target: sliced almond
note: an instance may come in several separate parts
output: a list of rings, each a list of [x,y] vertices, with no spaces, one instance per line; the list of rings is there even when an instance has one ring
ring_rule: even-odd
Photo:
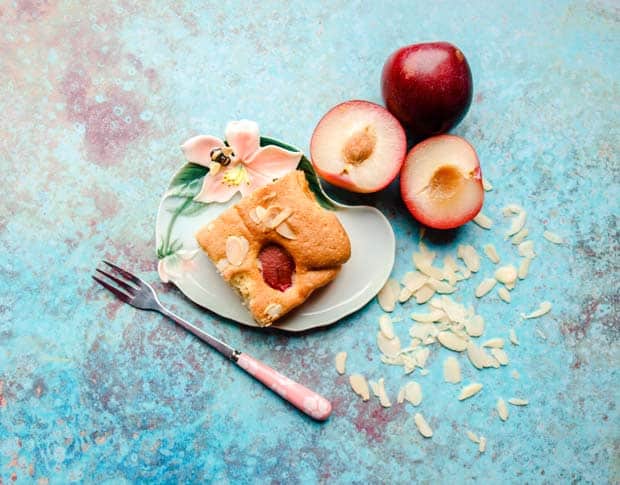
[[[482,316],[478,315],[474,315],[474,316],[465,321],[465,328],[468,334],[473,337],[478,337],[482,335],[484,331],[484,320]]]
[[[497,348],[491,348],[490,352],[491,352],[492,356],[498,361],[500,365],[504,366],[508,365],[509,361],[508,357],[506,353],[503,349]]]
[[[501,283],[506,284],[512,283],[516,281],[517,277],[517,272],[516,268],[512,265],[506,265],[508,266],[503,266],[497,269],[495,273],[495,279]]]
[[[381,352],[385,355],[389,357],[393,357],[397,355],[401,349],[400,342],[399,338],[395,336],[390,339],[386,338],[382,332],[377,332],[377,344]]]
[[[519,343],[515,330],[511,328],[509,332],[509,336],[510,342],[514,345],[519,345]]]
[[[224,258],[222,258],[217,262],[216,267],[219,273],[220,272],[221,273],[226,270],[226,269],[229,265],[229,263],[228,259]]]
[[[518,252],[520,256],[531,259],[535,257],[534,245],[533,241],[529,240],[523,242],[518,245]]]
[[[449,297],[445,296],[442,296],[441,299],[443,309],[447,315],[451,322],[464,323],[467,319],[467,312],[464,306],[456,302]]]
[[[478,226],[484,229],[489,229],[493,226],[493,221],[486,215],[481,212],[472,220],[478,225]]]
[[[478,369],[482,369],[486,366],[488,359],[486,352],[472,342],[470,341],[467,346],[467,355],[472,365]]]
[[[501,338],[493,338],[486,341],[481,345],[484,347],[499,348],[503,348],[504,344],[504,340]]]
[[[500,259],[500,258],[494,245],[492,244],[486,244],[483,249],[489,260],[495,264],[499,263]]]
[[[564,240],[562,237],[555,233],[550,231],[544,231],[543,236],[545,239],[554,244],[560,245],[564,244]]]
[[[526,221],[527,214],[525,210],[522,210],[512,219],[511,224],[508,230],[505,234],[505,240],[516,234],[523,229]]]
[[[291,216],[293,212],[291,208],[286,207],[282,208],[279,206],[275,205],[269,207],[266,212],[262,220],[266,227],[273,229],[275,228],[285,221],[289,217]]]
[[[529,234],[529,228],[525,227],[522,229],[512,237],[512,244],[514,245],[518,245],[524,241]]]
[[[274,319],[278,318],[281,314],[282,310],[282,305],[281,305],[277,303],[269,303],[265,309],[265,313],[270,317]]]
[[[518,270],[518,278],[522,280],[526,278],[529,272],[530,265],[533,258],[529,258],[525,257],[527,258],[522,259]]]
[[[473,396],[479,392],[483,387],[483,385],[479,383],[472,383],[468,385],[464,387],[463,387],[458,397],[459,400],[464,400],[469,398]]]
[[[431,299],[435,294],[435,290],[431,287],[427,285],[423,285],[420,289],[416,291],[414,295],[416,300],[416,303],[421,304],[425,303]]]
[[[347,353],[345,352],[340,352],[336,355],[335,360],[335,366],[338,373],[338,374],[343,375],[345,372]]]
[[[500,398],[499,398],[496,405],[496,408],[499,416],[502,421],[506,421],[508,418],[509,414],[507,406],[504,400]]]
[[[415,313],[411,314],[411,318],[417,322],[424,323],[430,323],[438,321],[446,314],[441,310],[434,310],[429,313]]]
[[[421,403],[423,397],[421,388],[420,384],[414,381],[409,381],[405,386],[404,399],[411,403],[412,405],[417,406]]]
[[[475,297],[480,298],[490,292],[496,284],[497,280],[493,278],[486,278],[475,288]]]
[[[414,415],[414,421],[418,430],[423,437],[428,438],[432,437],[433,433],[429,425],[425,419],[419,412]]]
[[[412,297],[413,293],[410,289],[406,287],[402,287],[400,291],[398,296],[398,300],[401,304],[406,302]]]
[[[454,333],[446,331],[438,333],[437,338],[441,345],[451,350],[455,351],[460,352],[464,351],[467,347],[467,342],[463,339],[455,335]]]
[[[380,306],[386,312],[391,312],[393,311],[400,292],[400,287],[398,283],[395,279],[389,279],[383,287],[379,292],[377,296],[378,301]]]
[[[498,295],[500,299],[507,303],[511,303],[511,297],[510,293],[506,288],[502,287],[498,289]]]
[[[479,448],[478,448],[480,453],[484,453],[486,449],[487,440],[486,439],[484,436],[480,436],[479,441]]]
[[[491,183],[483,176],[482,179],[482,183],[484,191],[489,191],[493,190],[493,187]]]
[[[509,217],[509,216],[518,214],[523,211],[522,207],[516,204],[509,204],[502,209],[502,214],[503,212],[504,217]]]
[[[459,245],[457,249],[457,256],[462,259],[466,266],[471,272],[475,272],[479,271],[480,267],[480,258],[477,252],[473,246],[469,245]]]
[[[507,401],[512,405],[519,406],[525,406],[529,404],[529,401],[524,399],[518,398],[511,398]]]
[[[248,252],[249,248],[249,244],[246,238],[242,236],[229,236],[226,241],[226,258],[229,262],[231,264],[235,266],[240,266],[243,262]]]
[[[516,380],[518,380],[520,377],[520,375],[518,371],[517,370],[513,370],[511,373],[511,376]]]
[[[546,314],[552,309],[552,305],[549,301],[544,301],[539,305],[538,309],[535,310],[529,314],[521,314],[522,319],[531,319],[540,317]]]
[[[470,440],[471,441],[477,444],[479,443],[479,439],[477,435],[472,432],[468,430],[469,431],[466,431],[467,436]]]
[[[416,353],[415,354],[415,359],[418,367],[423,368],[426,366],[426,362],[430,354],[430,349],[428,348],[421,348],[423,349],[418,349]]]
[[[433,278],[429,278],[427,285],[434,289],[436,293],[443,294],[448,294],[453,293],[457,288],[443,281],[440,281]]]
[[[384,383],[384,379],[380,378],[377,383],[371,383],[372,390],[376,397],[378,397],[382,407],[391,407],[391,403],[386,393]]]
[[[413,293],[422,287],[428,280],[428,276],[418,271],[413,271],[405,273],[402,280],[402,285],[408,289]]]
[[[355,393],[361,397],[363,401],[368,401],[370,397],[369,387],[365,377],[359,374],[353,374],[349,376],[349,381],[352,388]]]
[[[400,389],[397,396],[397,402],[398,404],[402,404],[404,401],[405,392],[405,388],[404,386],[400,388]]]
[[[380,331],[386,339],[393,339],[395,335],[393,326],[392,321],[388,315],[382,315],[379,320]]]
[[[267,213],[267,209],[264,207],[260,205],[258,205],[254,210],[257,217],[259,221],[262,221],[265,217]]]
[[[290,240],[296,240],[297,238],[295,234],[290,225],[286,222],[283,222],[276,227],[276,232],[283,237]]]
[[[457,359],[453,355],[444,360],[443,368],[444,378],[445,381],[451,383],[457,383],[461,382],[461,373],[460,366]]]
[[[249,210],[248,214],[251,220],[256,224],[260,224],[261,220],[258,216],[256,212],[256,208],[253,208]]]

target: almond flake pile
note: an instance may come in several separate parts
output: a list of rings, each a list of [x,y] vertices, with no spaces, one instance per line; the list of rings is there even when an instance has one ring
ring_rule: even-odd
[[[411,325],[408,330],[409,341],[402,342],[395,329],[403,336],[401,324],[393,326],[399,320],[385,314],[380,317],[376,337],[381,362],[386,365],[401,367],[405,375],[419,374],[423,376],[429,373],[426,364],[432,350],[442,346],[453,354],[443,360],[443,379],[449,386],[462,383],[461,364],[467,360],[475,370],[509,366],[510,360],[506,346],[515,351],[520,342],[514,328],[507,328],[505,338],[495,335],[479,340],[485,334],[485,318],[475,312],[472,304],[464,304],[452,297],[463,281],[476,278],[475,288],[469,299],[486,297],[496,288],[495,297],[509,305],[513,300],[511,295],[528,276],[532,261],[537,257],[533,240],[528,239],[527,212],[518,204],[510,204],[501,211],[510,226],[503,234],[515,254],[512,263],[507,255],[500,259],[508,261],[499,267],[500,257],[494,244],[483,245],[482,252],[496,268],[490,275],[481,270],[481,255],[473,245],[459,244],[454,255],[445,255],[442,260],[422,242],[424,228],[422,228],[418,250],[412,254],[413,269],[405,273],[400,282],[390,278],[377,296],[379,305],[387,313],[391,313],[411,299],[423,306],[410,313]],[[352,389],[364,401],[368,401],[372,393],[383,407],[393,406],[389,396],[398,386],[389,386],[383,378],[368,381],[361,374],[350,374],[349,379]],[[396,395],[395,405],[423,406],[423,386],[413,379],[401,385]],[[497,395],[495,411],[502,422],[507,422],[509,415],[509,404],[513,406],[527,406],[528,400],[520,398],[503,399]],[[460,401],[474,399],[485,388],[481,382],[471,382],[454,391],[454,399]],[[550,312],[553,306],[550,302],[544,301],[528,313],[519,313],[523,320],[539,318]],[[416,428],[423,437],[431,439],[433,432],[422,413],[415,413],[414,418]],[[478,445],[479,453],[484,453],[488,439],[467,430],[467,438]],[[481,212],[473,221],[482,228],[489,230],[494,226],[491,218]],[[346,352],[340,352],[335,359],[337,373],[345,374]],[[564,239],[547,230],[542,237],[553,244],[564,244]],[[519,379],[519,372],[514,368],[509,374],[515,379]],[[542,338],[547,338],[538,328],[530,328]],[[491,184],[485,180],[485,190],[492,190]],[[458,354],[463,354],[463,360],[459,361]]]

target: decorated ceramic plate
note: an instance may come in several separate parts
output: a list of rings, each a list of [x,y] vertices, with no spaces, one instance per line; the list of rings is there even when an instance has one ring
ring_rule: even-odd
[[[373,207],[342,205],[329,198],[324,192],[309,160],[294,147],[273,139],[259,136],[256,124],[256,145],[237,149],[249,163],[244,166],[244,159],[232,164],[227,157],[235,147],[227,128],[227,141],[221,141],[213,137],[197,137],[186,142],[184,151],[189,161],[173,177],[160,203],[156,223],[157,256],[160,278],[177,286],[183,294],[196,303],[221,316],[249,326],[258,326],[235,292],[221,277],[207,256],[198,246],[194,236],[198,230],[240,199],[243,186],[252,187],[269,168],[268,163],[261,167],[261,173],[256,171],[258,156],[252,157],[269,146],[272,153],[277,151],[292,168],[304,171],[310,186],[321,206],[335,213],[344,227],[351,242],[351,257],[343,266],[335,280],[314,292],[306,302],[274,323],[273,327],[294,332],[329,325],[358,310],[373,298],[387,281],[393,265],[395,252],[395,238],[390,224],[383,214]],[[216,178],[224,184],[215,188],[209,181]],[[221,172],[219,178],[214,176],[214,170]],[[204,178],[211,169],[211,176]]]

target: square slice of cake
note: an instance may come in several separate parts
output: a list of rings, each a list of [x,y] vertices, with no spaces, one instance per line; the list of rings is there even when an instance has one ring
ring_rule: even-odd
[[[199,244],[216,266],[219,273],[238,293],[256,321],[262,326],[267,326],[304,302],[314,290],[327,284],[335,278],[343,264],[349,259],[351,250],[349,238],[335,214],[319,205],[308,185],[304,172],[295,170],[275,182],[257,190],[226,210],[197,233],[196,237]]]

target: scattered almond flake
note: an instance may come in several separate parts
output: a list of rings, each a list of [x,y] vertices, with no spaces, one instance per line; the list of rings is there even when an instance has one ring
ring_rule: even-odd
[[[287,207],[281,208],[278,206],[270,206],[267,210],[263,221],[268,228],[272,229],[277,227],[292,215],[293,210]]]
[[[282,305],[278,303],[269,303],[265,309],[265,313],[270,317],[274,319],[278,318],[281,314],[282,310]]]
[[[400,349],[400,342],[399,338],[395,336],[394,338],[388,339],[384,336],[382,332],[377,332],[377,343],[380,350],[383,354],[389,357],[394,357],[399,353]]]
[[[500,259],[495,247],[493,244],[486,244],[483,249],[489,260],[495,264],[499,263]]]
[[[506,265],[508,266],[503,266],[497,269],[495,273],[495,279],[501,283],[506,284],[516,281],[517,277],[517,272],[516,268],[512,265]]]
[[[476,434],[468,430],[466,432],[468,438],[473,442],[477,444],[479,443],[479,439]]]
[[[498,295],[500,299],[507,303],[511,303],[511,296],[509,292],[506,288],[502,287],[498,289]]]
[[[457,256],[462,259],[468,269],[472,272],[477,272],[480,268],[480,258],[477,252],[473,246],[469,245],[459,245],[457,249]]]
[[[517,245],[518,245],[523,242],[528,235],[529,235],[529,228],[525,227],[522,229],[512,237],[512,244]]]
[[[400,389],[397,396],[397,402],[398,404],[402,404],[404,402],[405,392],[405,388],[404,386],[400,388]]]
[[[349,376],[349,381],[352,388],[355,393],[361,397],[363,401],[368,401],[370,397],[369,387],[365,377],[359,374],[353,374]]]
[[[391,403],[386,393],[384,383],[384,379],[380,378],[373,388],[373,392],[375,396],[379,398],[380,403],[382,407],[391,407]]]
[[[458,272],[456,276],[457,281],[460,281],[468,279],[471,277],[472,273],[467,267],[463,267],[459,266],[458,268]]]
[[[423,397],[422,390],[420,384],[414,381],[410,381],[405,385],[404,390],[405,390],[404,395],[404,399],[411,403],[412,405],[417,406],[421,403]]]
[[[449,297],[445,296],[441,296],[442,307],[449,319],[453,322],[464,323],[467,319],[467,312],[464,306],[456,302]]]
[[[443,278],[443,271],[431,265],[427,265],[429,266],[424,266],[418,267],[419,271],[428,276],[439,280]]]
[[[416,352],[415,357],[418,367],[423,368],[425,367],[426,363],[427,360],[430,354],[430,349],[428,348],[424,348],[420,349]]]
[[[295,240],[297,239],[295,233],[287,222],[282,222],[281,224],[276,227],[276,232],[283,237],[290,240]]]
[[[519,266],[518,273],[518,278],[522,280],[526,278],[529,272],[530,265],[533,258],[529,258],[527,257],[523,259],[522,260]]]
[[[518,380],[520,377],[520,375],[518,371],[517,370],[513,370],[511,373],[511,376],[516,380]]]
[[[499,416],[502,421],[506,421],[508,418],[509,413],[508,410],[507,406],[505,402],[502,398],[499,398],[497,402],[496,408]]]
[[[500,366],[499,362],[492,356],[488,354],[484,353],[486,357],[485,368],[493,367],[491,368],[499,368]]]
[[[488,360],[488,356],[485,351],[470,341],[467,346],[467,356],[470,361],[477,369],[481,369],[485,367]]]
[[[526,221],[527,213],[525,210],[522,210],[512,219],[511,224],[508,230],[505,234],[505,238],[506,240],[517,233],[522,230],[524,226]]]
[[[428,280],[428,276],[417,271],[411,271],[406,273],[403,277],[402,281],[402,285],[404,286],[412,292],[414,292],[421,288]]]
[[[458,397],[458,399],[462,401],[471,397],[478,393],[483,387],[483,385],[479,383],[472,383],[468,385],[464,387],[463,387]]]
[[[545,239],[554,244],[560,245],[564,244],[564,239],[559,235],[553,232],[549,231],[544,231],[543,236]]]
[[[546,336],[540,329],[536,328],[535,330],[538,336],[544,340],[548,339],[547,338]]]
[[[432,266],[436,254],[425,249],[426,247],[420,242],[420,249],[425,248],[419,252],[414,252],[412,255],[412,260],[416,268],[419,269],[423,267],[427,267]]]
[[[341,375],[345,374],[345,372],[347,353],[345,352],[340,352],[336,355],[335,360],[335,365],[337,372]]]
[[[533,241],[529,240],[523,242],[518,245],[518,252],[520,256],[531,259],[535,257],[534,245]]]
[[[258,219],[261,221],[264,219],[267,213],[267,209],[260,205],[255,208],[255,212]]]
[[[429,313],[415,313],[411,314],[411,317],[414,321],[422,323],[430,323],[435,322],[442,318],[446,314],[441,310],[433,310]]]
[[[511,291],[515,288],[517,279],[513,280],[515,281],[509,282],[504,285],[507,290]]]
[[[490,352],[491,352],[492,356],[500,363],[498,364],[505,366],[509,364],[509,360],[507,355],[505,351],[503,349],[497,348],[491,348]]]
[[[228,267],[229,263],[227,259],[225,258],[223,258],[219,260],[216,265],[217,270],[221,273]]]
[[[442,294],[448,294],[453,293],[457,288],[443,281],[440,281],[433,278],[429,278],[427,285],[434,289],[437,293]]]
[[[379,320],[380,331],[386,339],[393,339],[395,335],[394,334],[394,330],[392,322],[388,315],[382,315]]]
[[[482,344],[483,347],[502,348],[503,348],[504,344],[504,340],[501,338],[493,338],[486,341]]]
[[[482,183],[484,191],[489,191],[493,190],[493,187],[491,183],[483,176],[482,179]]]
[[[409,335],[414,339],[418,339],[421,341],[425,340],[428,337],[433,334],[434,327],[432,324],[424,323],[422,324],[416,324],[412,325],[409,331]]]
[[[429,304],[432,308],[442,310],[443,308],[443,306],[442,301],[440,297],[435,297],[430,300]]]
[[[480,298],[490,292],[496,284],[497,280],[493,278],[486,278],[475,288],[475,297]]]
[[[226,258],[229,262],[231,264],[235,266],[240,266],[243,262],[248,252],[249,246],[249,242],[245,237],[241,236],[229,236],[226,241]]]
[[[258,216],[256,212],[256,208],[251,208],[248,214],[251,220],[256,224],[260,224],[261,220]]]
[[[473,222],[477,224],[480,227],[484,229],[489,229],[493,226],[493,221],[486,215],[481,212],[480,211],[476,217],[474,217]]]
[[[536,310],[529,314],[521,314],[522,319],[531,319],[540,317],[546,314],[552,309],[552,305],[551,303],[547,301],[543,301]]]
[[[482,316],[478,315],[474,315],[465,322],[465,328],[468,334],[473,337],[478,337],[482,335],[484,331],[484,320]]]
[[[414,415],[414,421],[418,430],[423,437],[428,438],[432,437],[433,433],[429,425],[425,419],[419,412]]]
[[[504,217],[509,217],[509,216],[518,214],[523,211],[522,207],[516,204],[508,204],[510,205],[504,207],[502,210]]]
[[[392,356],[382,355],[381,358],[381,362],[387,365],[395,365],[399,366],[403,365],[403,357],[405,356],[399,355]]]
[[[410,288],[404,287],[400,290],[400,292],[398,296],[398,300],[400,303],[404,303],[408,301],[414,293],[409,289]]]
[[[394,309],[400,291],[400,287],[398,283],[395,279],[388,279],[388,280],[378,294],[377,297],[379,304],[385,312],[392,312]]]
[[[511,398],[507,401],[512,405],[519,406],[525,406],[529,404],[528,400],[523,399],[519,398]]]
[[[519,345],[519,343],[515,330],[511,328],[509,332],[509,336],[510,342],[514,345]]]
[[[429,370],[427,369],[421,369],[420,371],[420,375],[425,376],[429,374]]]
[[[420,304],[426,303],[428,301],[435,295],[435,290],[427,285],[425,285],[415,292],[415,298],[417,303]]]
[[[444,360],[443,368],[444,378],[445,381],[451,383],[457,383],[461,382],[461,373],[460,366],[458,361],[455,357],[451,356]]]
[[[467,342],[463,339],[455,335],[454,333],[446,331],[438,333],[437,338],[441,345],[451,350],[455,351],[460,352],[464,351],[467,347]]]
[[[485,437],[484,436],[480,436],[479,441],[479,451],[480,453],[484,453],[486,449],[486,445],[487,441]]]

